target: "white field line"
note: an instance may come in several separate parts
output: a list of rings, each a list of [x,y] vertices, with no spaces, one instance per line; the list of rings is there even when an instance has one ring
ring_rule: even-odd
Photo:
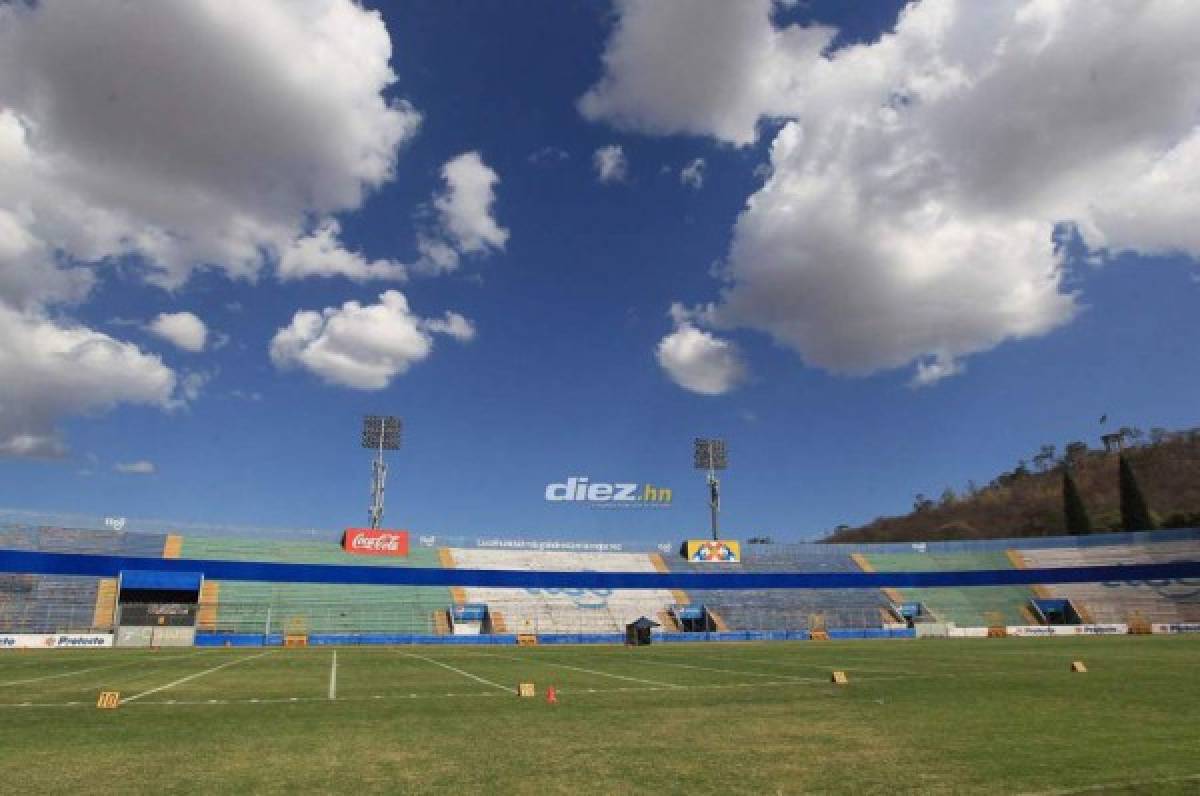
[[[121,700],[120,704],[124,705],[152,694],[171,688],[231,666],[271,654],[274,651],[269,651],[246,657],[241,657],[193,674],[183,677],[171,682],[137,694]]]
[[[204,653],[194,652],[188,654],[164,657],[152,657],[146,656],[114,664],[84,668],[67,672],[4,682],[0,683],[0,687],[20,685],[73,676],[85,673],[110,669],[156,661],[176,660],[195,656]]]
[[[832,650],[824,650],[830,658],[824,662],[818,662],[780,659],[738,658],[743,660],[775,666],[792,667],[844,668],[853,672],[883,674],[909,674],[915,676],[921,676],[928,673],[928,666],[936,666],[938,672],[951,673],[972,673],[990,671],[979,667],[996,663],[985,656],[966,658],[941,658],[931,661],[916,661],[899,658],[895,659],[901,668],[877,668],[873,666],[861,669],[856,662],[864,661],[870,664],[885,663],[878,658],[868,658],[838,655]],[[714,660],[711,654],[706,659]],[[1059,657],[1071,653],[1060,653]],[[911,667],[927,667],[919,669]]]
[[[337,650],[334,649],[331,664],[328,694],[328,700],[336,700],[337,666]]]
[[[668,666],[712,672],[771,678],[777,679],[781,678],[789,680],[816,682],[825,682],[824,678],[803,677],[772,672],[768,673],[760,673],[741,670],[721,668],[665,661],[646,657],[639,657],[633,662]]]
[[[128,707],[147,707],[151,706],[166,707],[263,704],[264,705],[299,703],[311,703],[326,704],[330,701],[325,697],[305,696],[301,697],[282,697],[223,699],[177,700],[148,700],[139,702]],[[474,697],[496,697],[500,695],[490,690],[484,692],[413,693],[392,695],[381,695],[341,697],[336,702],[363,702]],[[0,704],[0,708],[59,708],[76,707],[93,708],[94,704],[92,700],[57,703],[36,703],[28,702],[20,703]]]
[[[627,681],[636,682],[664,688],[683,688],[683,686],[664,682],[610,673],[562,663],[545,659],[541,656],[526,658],[499,655],[494,653],[488,653],[489,657],[503,658],[523,663],[535,663],[564,668],[585,673]]]
[[[714,685],[688,685],[627,686],[607,688],[589,688],[557,689],[558,693],[589,694],[691,690],[709,691],[713,689],[762,688],[809,685],[813,682],[789,681],[774,682],[729,683]],[[151,700],[139,702],[133,707],[162,706],[170,707],[261,704],[314,703],[328,703],[328,698],[307,696],[303,697],[283,697],[228,699],[176,700]],[[495,691],[482,692],[412,693],[405,694],[341,697],[336,702],[361,702],[453,698],[489,698],[499,696]],[[92,700],[57,703],[18,703],[0,704],[0,708],[55,708],[76,707],[93,708]],[[503,688],[506,693],[515,694],[515,689]]]
[[[827,662],[816,662],[770,659],[748,658],[738,656],[735,660],[785,667],[819,668],[824,669],[843,668],[864,673],[893,674],[918,674],[923,673],[906,669],[889,668],[885,669],[872,668],[860,668],[854,662],[865,660],[874,663],[880,660],[876,658],[866,659],[862,658],[837,656],[835,660]],[[710,656],[704,656],[704,660],[721,660],[720,656]]]
[[[507,692],[515,691],[512,687],[506,686],[499,684],[453,666],[431,658],[414,653],[401,652],[401,655],[422,660],[454,672],[465,677]]]
[[[991,650],[985,655],[974,655],[966,658],[971,661],[984,661],[992,655],[1001,655],[1031,657],[1052,657],[1081,656],[1087,655],[1090,651],[1085,646],[1088,641],[1084,641],[1078,646],[1065,646],[1050,650],[1035,649],[1015,650]],[[1101,652],[1103,659],[1123,663],[1148,663],[1168,665],[1200,666],[1200,662],[1194,660],[1168,659],[1138,655],[1125,655],[1118,653],[1113,653],[1111,649]],[[1037,639],[1039,643],[1046,639]]]
[[[738,682],[695,685],[677,685],[669,684],[634,686],[557,688],[559,694],[605,694],[612,693],[702,691],[744,689],[763,689],[811,687],[828,683],[823,679],[784,679],[775,681]],[[229,699],[175,700],[152,700],[139,702],[137,706],[163,706],[167,707],[262,704],[311,703],[329,703],[326,697],[305,696]],[[499,695],[493,691],[483,692],[437,692],[341,697],[336,702],[362,702],[450,698],[495,697]],[[38,708],[93,707],[93,702],[89,700],[58,703],[0,703],[0,708]],[[851,681],[852,687],[855,683],[872,684],[883,682],[902,682],[913,678],[902,676],[898,677],[876,677]],[[454,670],[472,679],[477,679],[507,693],[515,693],[513,689],[489,682],[461,670]],[[947,675],[915,675],[919,678],[939,678]],[[449,668],[454,668],[429,658],[428,661]]]

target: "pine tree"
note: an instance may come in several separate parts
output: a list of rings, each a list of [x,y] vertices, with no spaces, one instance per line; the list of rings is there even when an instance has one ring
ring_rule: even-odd
[[[1063,471],[1063,484],[1062,488],[1065,526],[1068,533],[1074,535],[1082,535],[1091,533],[1092,529],[1091,521],[1074,479],[1069,469],[1064,466]]]
[[[1119,462],[1119,475],[1120,507],[1123,530],[1131,531],[1154,530],[1155,524],[1150,513],[1148,506],[1131,468],[1125,456],[1121,456]]]

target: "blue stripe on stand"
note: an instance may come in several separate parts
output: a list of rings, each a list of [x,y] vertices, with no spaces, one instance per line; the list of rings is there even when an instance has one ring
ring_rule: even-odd
[[[0,572],[115,577],[121,570],[146,569],[175,572],[202,572],[207,579],[244,581],[519,588],[648,589],[679,589],[683,590],[919,588],[1163,580],[1200,578],[1200,560],[1159,564],[960,571],[844,573],[677,573],[532,571],[324,565],[189,559],[170,559],[0,550]]]
[[[186,572],[166,571],[158,569],[152,570],[133,570],[122,570],[120,574],[121,589],[200,591],[203,575],[199,572]]]

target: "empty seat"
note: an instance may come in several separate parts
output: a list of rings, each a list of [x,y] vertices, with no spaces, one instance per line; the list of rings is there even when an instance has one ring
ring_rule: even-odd
[[[1040,588],[1048,596],[1070,599],[1094,623],[1124,623],[1136,618],[1163,623],[1200,622],[1200,579],[1180,579],[1071,584],[1049,584]],[[1064,567],[1166,563],[1200,558],[1200,544],[1193,541],[1177,541],[1139,544],[1029,549],[1017,551],[1029,567]]]
[[[883,612],[890,604],[878,589],[725,590],[717,589],[688,592],[692,601],[702,603],[718,615],[728,630],[804,630],[819,622],[830,628],[881,628]],[[861,571],[850,555],[836,548],[813,544],[743,546],[743,560],[741,564],[695,563],[676,558],[669,559],[671,570],[710,574],[717,576],[733,572],[773,572],[848,573]]]
[[[553,633],[623,633],[626,625],[642,616],[653,618],[676,601],[669,590],[557,589],[514,589],[469,587],[464,589],[467,601],[488,603],[490,609],[501,612],[508,632]],[[657,572],[654,560],[644,553],[579,552],[462,548],[449,551],[456,566],[464,568],[546,571]]]

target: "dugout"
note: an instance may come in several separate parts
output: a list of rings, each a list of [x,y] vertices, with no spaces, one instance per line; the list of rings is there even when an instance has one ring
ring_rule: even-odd
[[[1033,613],[1043,625],[1071,625],[1084,624],[1080,614],[1073,604],[1069,599],[1057,598],[1032,598],[1030,604]]]
[[[674,619],[680,631],[687,633],[703,633],[717,631],[717,625],[705,605],[701,604],[691,604],[683,605],[677,604],[670,607],[668,611],[670,617]]]
[[[650,645],[652,640],[652,628],[660,627],[660,624],[643,616],[633,622],[626,625],[626,645],[631,646],[639,646]]]
[[[116,613],[116,646],[132,647],[191,646],[194,642],[200,592],[203,584],[203,573],[197,573],[142,570],[125,570],[119,574]]]

